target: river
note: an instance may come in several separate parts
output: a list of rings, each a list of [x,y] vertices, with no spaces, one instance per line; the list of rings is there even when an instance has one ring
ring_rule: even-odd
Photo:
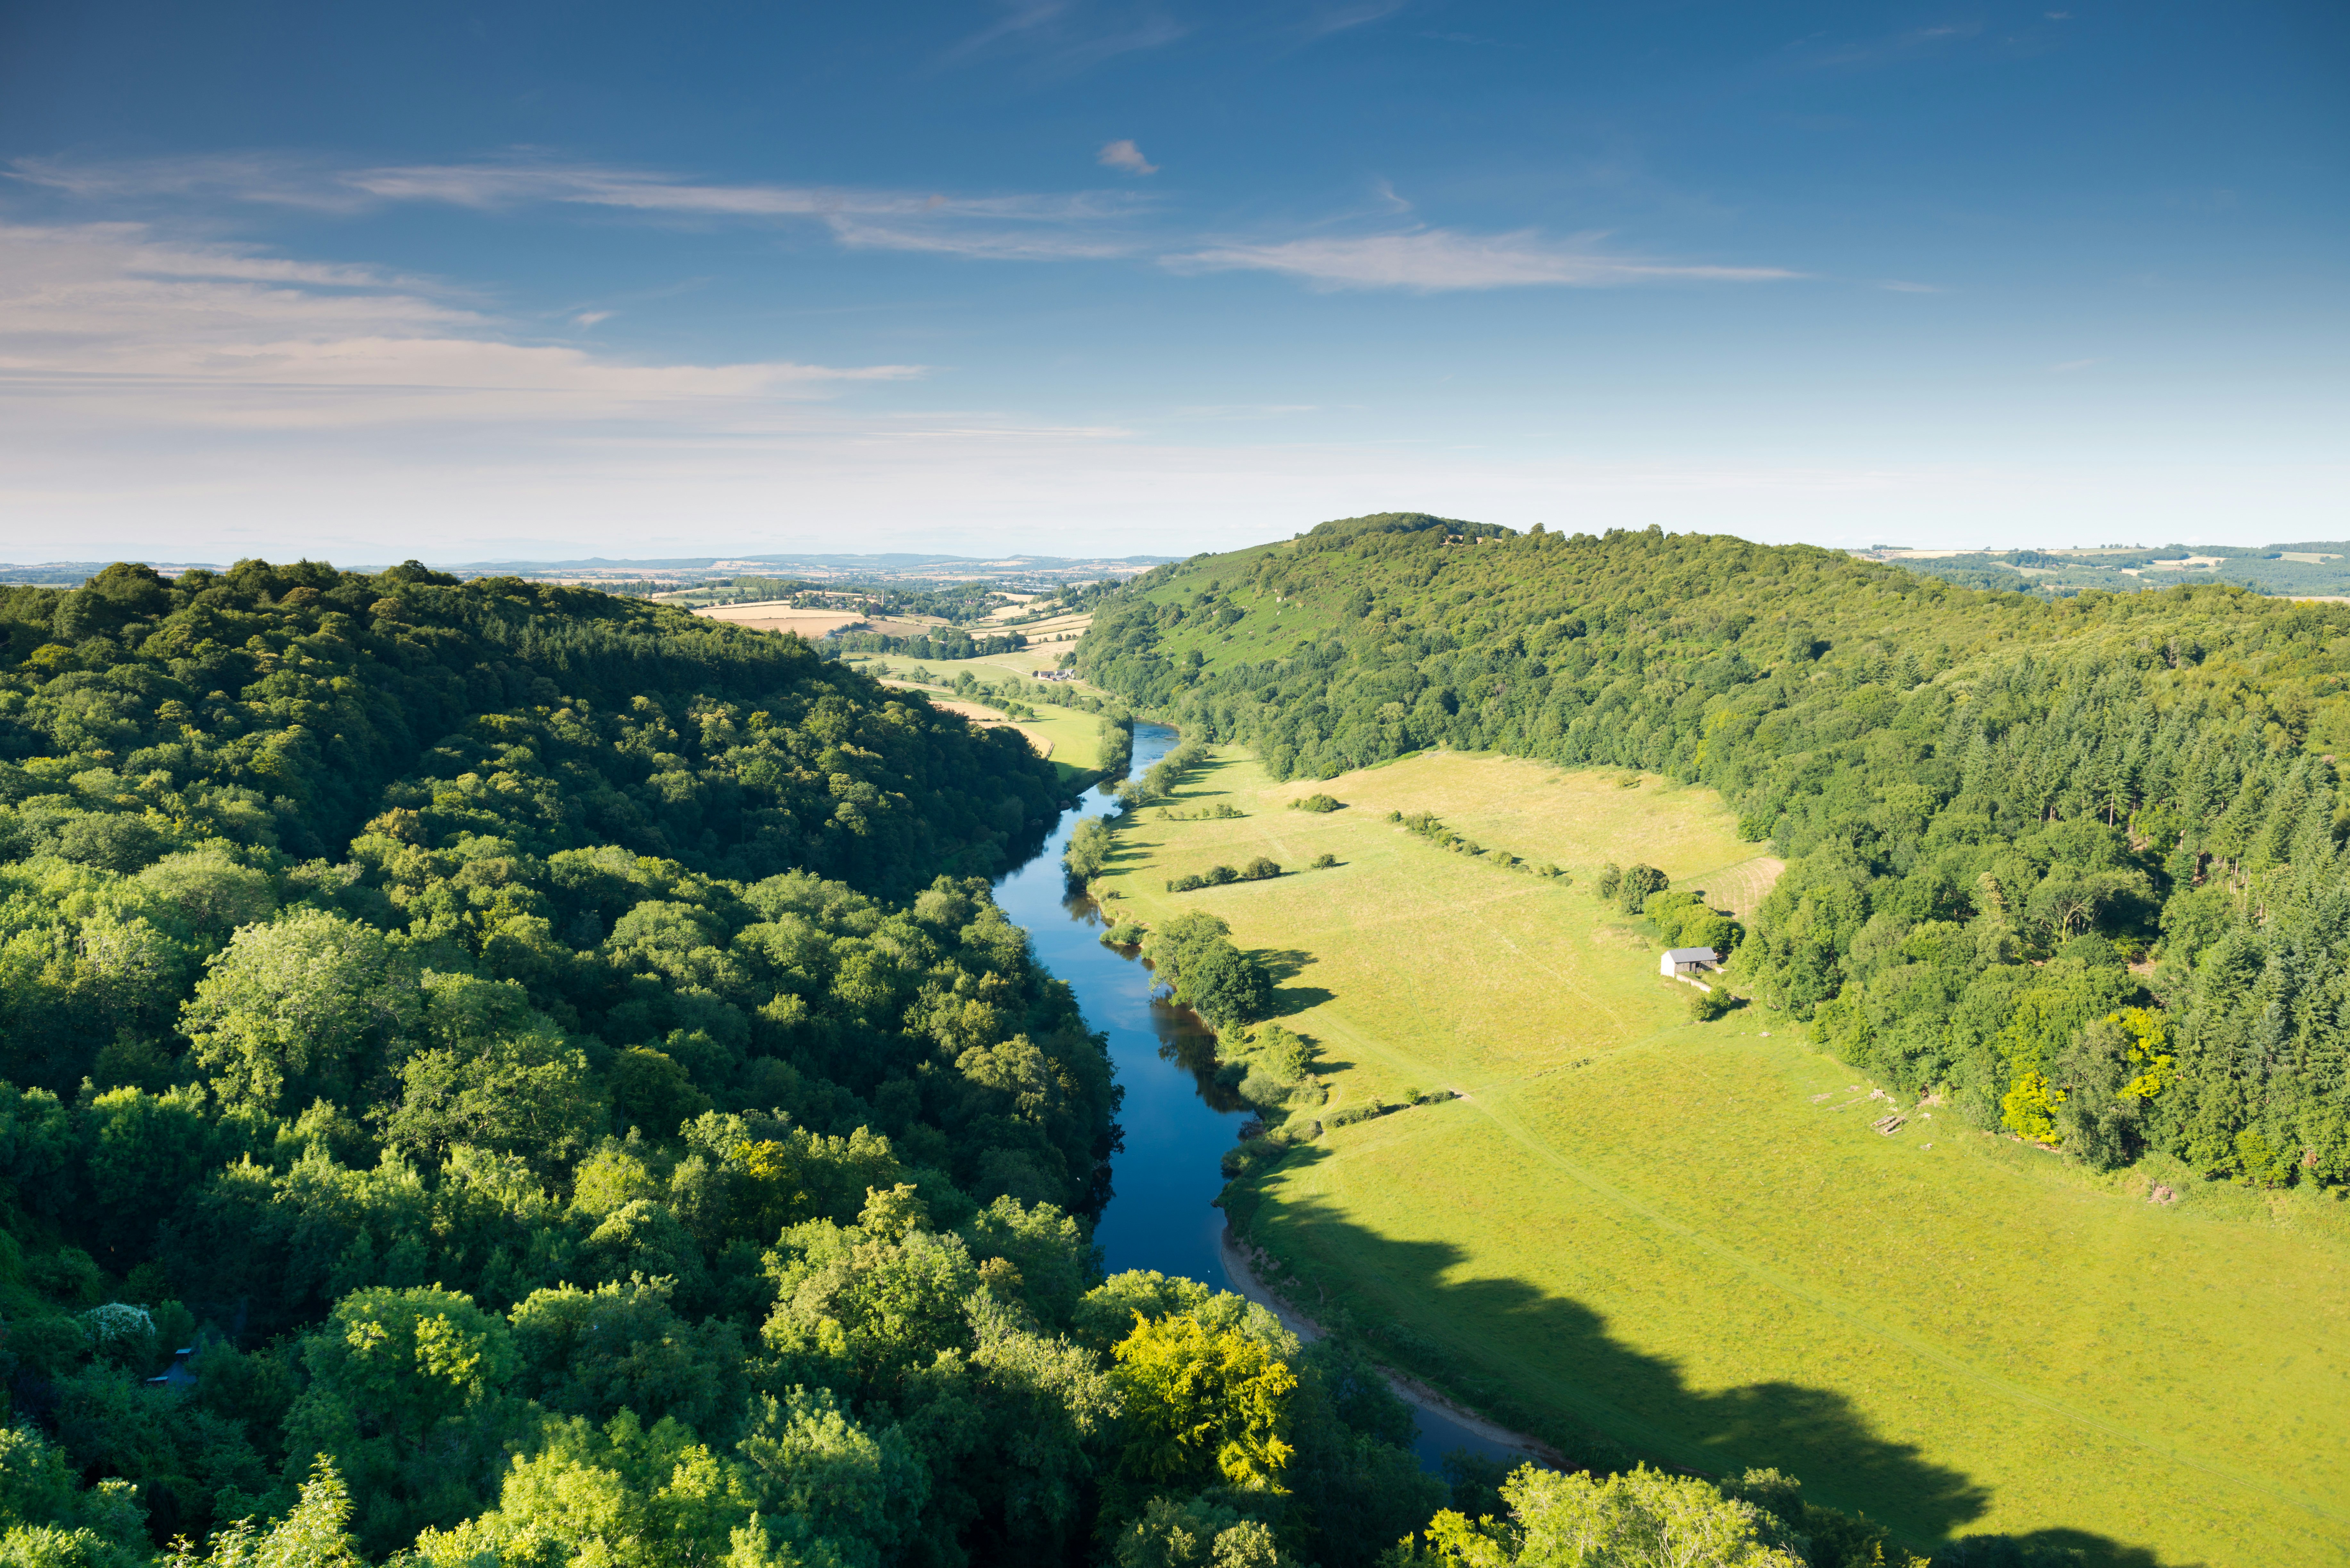
[[[1095,903],[1066,889],[1059,860],[1071,832],[1086,817],[1114,815],[1121,809],[1114,797],[1096,788],[1063,816],[1039,853],[997,883],[993,896],[1007,916],[1028,929],[1038,961],[1072,987],[1089,1026],[1107,1034],[1117,1080],[1123,1085],[1123,1149],[1112,1161],[1113,1196],[1097,1222],[1095,1236],[1111,1272],[1144,1269],[1198,1279],[1222,1289],[1241,1289],[1227,1273],[1220,1246],[1224,1217],[1211,1203],[1222,1189],[1220,1158],[1235,1141],[1245,1106],[1213,1082],[1213,1036],[1194,1016],[1157,998],[1151,972],[1141,961],[1099,941],[1104,924]],[[1513,1463],[1525,1456],[1438,1412],[1415,1407],[1421,1462],[1434,1469],[1444,1453],[1461,1448]],[[1175,746],[1177,732],[1163,725],[1136,723],[1131,769],[1138,777]]]

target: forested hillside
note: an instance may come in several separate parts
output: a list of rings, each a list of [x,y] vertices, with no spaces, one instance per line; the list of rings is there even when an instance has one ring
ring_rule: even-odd
[[[1230,1563],[1366,1563],[1443,1501],[1407,1452],[1409,1415],[1340,1351],[1305,1352],[1259,1309],[1157,1274],[1103,1281],[1087,1223],[1103,1198],[1117,1097],[1104,1046],[990,899],[983,876],[1033,846],[1057,805],[1054,772],[1015,734],[983,732],[780,638],[578,589],[254,562],[170,581],[117,566],[74,592],[26,588],[0,603],[0,1563],[146,1564],[176,1536],[198,1544],[172,1562],[462,1564],[827,1564],[1159,1561],[1196,1539]]]
[[[2220,585],[2060,600],[1978,591],[1824,550],[1699,535],[1529,534],[1402,513],[1327,524],[1293,541],[1154,569],[1104,604],[1077,656],[1087,677],[1203,737],[1254,746],[1277,776],[1326,776],[1433,745],[1637,767],[1715,786],[1789,864],[1739,958],[1740,972],[1767,998],[1816,1021],[1830,1047],[1918,1094],[1942,1088],[1969,1114],[2109,1167],[2159,1147],[2209,1175],[2265,1185],[2350,1181],[2349,818],[2331,751],[2350,730],[2350,607],[2270,599]]]

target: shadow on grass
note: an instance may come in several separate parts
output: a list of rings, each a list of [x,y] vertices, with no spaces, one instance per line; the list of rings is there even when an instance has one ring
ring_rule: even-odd
[[[1751,1468],[1775,1468],[1802,1480],[1806,1501],[1871,1517],[1933,1554],[1934,1568],[2024,1568],[2077,1561],[2122,1568],[2188,1568],[2188,1563],[2088,1532],[2055,1529],[2012,1538],[1966,1535],[1989,1505],[1988,1487],[1877,1429],[1843,1393],[1775,1379],[1713,1392],[1689,1386],[1674,1364],[1619,1344],[1591,1308],[1515,1280],[1461,1280],[1458,1272],[1484,1261],[1449,1242],[1403,1241],[1365,1230],[1315,1199],[1263,1204],[1253,1182],[1228,1190],[1225,1204],[1236,1225],[1279,1257],[1302,1283],[1288,1293],[1336,1331],[1358,1336],[1378,1359],[1437,1384],[1508,1425],[1547,1441],[1575,1466],[1623,1469],[1638,1459],[1731,1480]],[[1526,1397],[1526,1373],[1536,1368],[1565,1386],[1570,1415]],[[1326,1147],[1300,1145],[1275,1168],[1293,1171],[1331,1157]]]
[[[1336,993],[1323,988],[1309,986],[1283,986],[1274,991],[1273,1003],[1268,1017],[1279,1019],[1293,1016],[1334,1000]]]

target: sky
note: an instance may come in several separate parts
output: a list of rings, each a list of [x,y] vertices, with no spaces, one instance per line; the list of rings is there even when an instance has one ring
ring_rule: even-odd
[[[1399,0],[622,5],[20,2],[0,5],[0,560],[522,559],[895,551],[1176,556],[1287,536],[1323,519],[1399,509],[1573,532],[1655,526],[1846,546],[2264,543],[2350,536],[2350,6],[2319,4],[1479,4]]]

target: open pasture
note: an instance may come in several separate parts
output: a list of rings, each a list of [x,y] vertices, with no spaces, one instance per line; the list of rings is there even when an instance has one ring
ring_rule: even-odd
[[[1065,784],[1100,766],[1098,718],[1093,714],[1035,704],[1038,719],[1016,721],[992,705],[962,700],[949,688],[888,677],[883,683],[898,689],[923,692],[935,707],[961,714],[982,727],[1007,727],[1018,730],[1041,754],[1054,761]]]
[[[1752,1005],[1710,1025],[1687,1023],[1686,989],[1655,975],[1655,943],[1591,890],[1597,865],[1643,860],[1743,911],[1773,876],[1709,792],[1605,769],[1566,773],[1530,761],[1438,753],[1321,783],[1272,784],[1247,757],[1223,753],[1175,805],[1232,804],[1243,818],[1166,821],[1156,807],[1124,830],[1107,883],[1119,912],[1148,923],[1192,907],[1223,915],[1240,943],[1273,955],[1287,1024],[1317,1043],[1336,1109],[1445,1086],[1467,1097],[1330,1130],[1269,1177],[1254,1234],[1285,1262],[1301,1305],[1403,1330],[1396,1353],[1506,1420],[1596,1428],[1650,1456],[1717,1475],[1775,1464],[1820,1501],[1881,1518],[1920,1543],[1993,1530],[2083,1547],[2093,1562],[2229,1564],[2341,1562],[2350,1543],[2350,1230],[2339,1205],[2297,1193],[2260,1194],[2158,1171],[2181,1200],[2150,1205],[2145,1171],[2104,1179],[1922,1106],[1890,1137],[1871,1128],[1892,1107],[1863,1075],[1808,1048],[1800,1024]],[[1440,849],[1383,820],[1388,810],[1430,811],[1485,846],[1567,869],[1566,885]],[[1169,896],[1164,878],[1263,854],[1295,874]],[[1323,790],[1347,804],[1328,815],[1284,809],[1287,800]],[[1338,867],[1298,871],[1326,850]]]

